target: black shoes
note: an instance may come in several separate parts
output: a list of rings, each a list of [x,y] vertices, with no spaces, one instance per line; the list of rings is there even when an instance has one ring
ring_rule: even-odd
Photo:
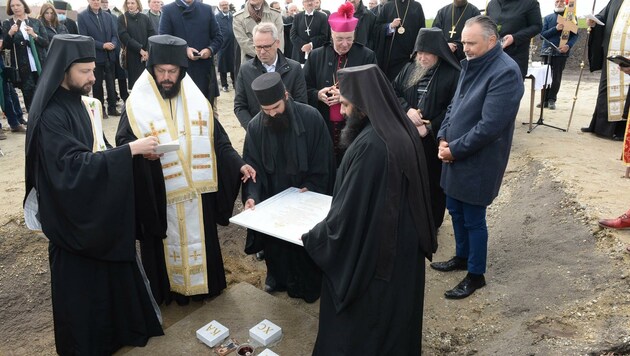
[[[110,116],[119,116],[122,114],[115,108],[110,108],[112,109],[108,109],[107,114]]]
[[[450,290],[445,292],[445,298],[450,299],[463,299],[473,294],[476,290],[481,288],[486,285],[484,275],[475,275],[468,273],[464,279],[454,288]]]
[[[467,260],[456,256],[447,261],[443,262],[434,262],[430,264],[430,267],[436,270],[443,272],[448,272],[458,270],[467,270]]]
[[[591,133],[594,131],[589,127],[583,127],[579,130],[582,132],[587,133]]]

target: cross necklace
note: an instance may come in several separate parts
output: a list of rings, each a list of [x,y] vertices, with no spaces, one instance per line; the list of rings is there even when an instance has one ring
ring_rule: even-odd
[[[447,32],[450,34],[450,38],[454,38],[452,37],[457,33],[455,30],[456,27],[461,20],[467,8],[469,3],[467,3],[462,12],[459,18],[456,23],[454,23],[455,11],[455,5],[453,2],[452,13],[452,22],[451,20],[452,27],[451,31]]]
[[[306,12],[304,17],[306,29],[305,31],[310,38],[310,33],[311,31],[310,26],[311,26],[315,16],[314,15],[314,11],[312,17],[312,18],[309,24],[307,21],[307,17]]]

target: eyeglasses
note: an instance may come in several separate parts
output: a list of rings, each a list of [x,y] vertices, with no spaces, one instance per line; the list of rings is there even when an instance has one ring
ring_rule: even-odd
[[[259,51],[263,51],[261,50],[267,51],[271,50],[271,48],[276,44],[275,40],[272,44],[268,45],[262,45],[256,46],[255,44],[254,48]]]

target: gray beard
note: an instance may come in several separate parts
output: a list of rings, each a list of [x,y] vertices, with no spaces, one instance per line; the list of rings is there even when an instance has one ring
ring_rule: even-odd
[[[430,68],[423,68],[418,61],[413,61],[414,67],[411,72],[406,81],[404,86],[406,90],[407,89],[416,86],[432,67]]]

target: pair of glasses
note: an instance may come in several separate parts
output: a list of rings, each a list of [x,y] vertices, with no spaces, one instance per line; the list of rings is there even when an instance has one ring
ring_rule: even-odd
[[[264,45],[254,46],[255,49],[260,51],[265,50],[263,51],[268,51],[274,46],[275,42],[269,45]]]

